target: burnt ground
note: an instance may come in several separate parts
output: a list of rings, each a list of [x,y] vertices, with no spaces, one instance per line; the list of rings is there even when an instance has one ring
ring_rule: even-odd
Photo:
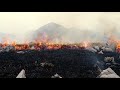
[[[23,54],[19,54],[15,52],[6,52],[0,53],[0,78],[15,78],[22,69],[25,69],[26,73],[26,77],[29,78],[52,78],[50,77],[57,73],[64,78],[95,78],[100,74],[99,69],[99,68],[103,69],[105,68],[105,64],[103,61],[104,55],[101,55],[95,54],[89,51],[83,50],[76,50],[63,49],[59,50],[52,50],[34,51],[27,51],[27,52]],[[41,65],[39,64],[44,62],[51,63],[55,66],[51,68],[46,68],[41,66]],[[113,69],[119,72],[116,73],[119,75],[120,75],[119,70],[116,70],[116,68],[115,66],[111,66]],[[115,58],[116,56],[118,60],[118,55],[115,54],[115,55]],[[109,54],[108,52],[108,55],[114,55],[114,54]],[[118,65],[117,68],[119,67]]]

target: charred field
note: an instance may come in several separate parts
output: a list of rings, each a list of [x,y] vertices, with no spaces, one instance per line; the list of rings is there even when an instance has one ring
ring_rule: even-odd
[[[103,55],[100,55],[87,50],[81,49],[61,49],[57,50],[39,50],[41,51],[33,50],[24,50],[24,54],[20,53],[15,52],[17,51],[5,52],[1,52],[0,55],[0,78],[16,78],[16,77],[21,70],[24,69],[26,73],[26,77],[29,78],[52,78],[50,77],[57,73],[58,74],[64,78],[96,78],[100,73],[100,69],[102,70],[106,68],[106,64],[104,61],[104,57],[108,56],[112,56],[118,61],[119,54],[115,53],[107,53]],[[119,70],[119,65],[117,64],[118,65],[111,64],[112,69],[116,71],[118,75],[120,75]],[[53,67],[43,67],[42,68],[41,63],[50,63],[54,65]],[[120,63],[120,62],[116,62],[119,63]]]
[[[36,51],[34,50],[24,51],[25,53],[23,54],[19,53],[19,54],[15,52],[4,52],[0,53],[0,78],[15,78],[21,70],[21,69],[25,69],[26,73],[26,77],[29,78],[49,78],[56,73],[57,73],[63,77],[66,78],[96,78],[99,74],[100,73],[98,69],[95,65],[100,59],[98,55],[86,50],[78,50],[76,49],[72,50],[66,49],[62,49],[60,50],[46,50]],[[43,62],[51,63],[55,66],[51,68],[47,68],[41,67],[40,63],[45,63]]]

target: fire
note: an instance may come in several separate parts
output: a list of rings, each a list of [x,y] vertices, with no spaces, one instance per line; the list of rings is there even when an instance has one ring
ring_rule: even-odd
[[[111,35],[108,40],[108,43],[111,44],[115,44],[116,46],[116,52],[120,53],[120,42],[119,37],[118,39],[115,35]]]
[[[90,42],[86,41],[85,40],[82,44],[83,46],[82,47],[86,48],[90,46]]]
[[[42,39],[44,40],[42,40],[38,38],[32,42],[31,43],[27,40],[23,41],[25,42],[21,44],[18,44],[14,39],[13,41],[11,40],[7,37],[8,38],[3,38],[3,42],[2,42],[1,46],[4,48],[9,45],[12,46],[14,46],[16,50],[30,50],[28,49],[33,50],[39,50],[43,49],[54,50],[65,48],[73,49],[77,49],[81,47],[84,47],[85,48],[89,46],[89,42],[87,41],[84,42],[83,41],[82,46],[79,44],[65,44],[61,43],[57,44],[59,43],[54,43],[51,41],[49,41],[48,37],[45,33],[43,38]]]
[[[117,42],[116,48],[116,52],[119,52],[120,54],[120,42]]]
[[[81,47],[84,47],[85,48],[89,46],[87,42],[84,42],[83,45],[84,46],[82,46],[78,44],[62,44],[48,43],[50,42],[45,43],[39,42],[33,43],[31,44],[27,42],[26,44],[26,42],[22,44],[17,44],[14,40],[11,44],[5,43],[1,44],[1,45],[3,48],[9,45],[14,46],[16,50],[38,50],[45,49],[52,50],[56,50],[64,48],[73,49],[77,49]]]
[[[11,45],[14,46],[16,46],[16,41],[13,41]]]
[[[70,44],[64,43],[63,45],[63,42],[59,43],[61,42],[57,43],[56,43],[52,41],[51,42],[47,35],[45,32],[42,37],[42,35],[38,35],[36,39],[32,41],[31,40],[31,44],[29,40],[25,40],[24,43],[20,44],[18,44],[15,40],[11,40],[11,39],[7,37],[3,38],[3,40],[1,46],[3,48],[4,48],[9,45],[12,46],[14,46],[16,50],[41,50],[45,49],[52,50],[56,50],[65,48],[70,49],[78,49],[82,47],[82,48],[86,48],[89,47],[90,43],[88,41],[84,41],[81,46],[81,44]],[[64,39],[63,37],[62,39]]]
[[[111,35],[108,40],[108,43],[111,43],[109,44],[114,43],[119,43],[120,41],[115,35]]]
[[[89,43],[85,42],[83,43],[85,48],[89,45],[87,44]]]

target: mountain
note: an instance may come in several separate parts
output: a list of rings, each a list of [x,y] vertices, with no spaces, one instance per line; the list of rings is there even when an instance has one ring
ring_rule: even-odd
[[[41,27],[37,30],[35,31],[38,33],[44,33],[45,32],[47,34],[54,33],[52,34],[56,33],[60,33],[66,31],[66,28],[63,26],[52,22],[50,23],[49,23]]]
[[[68,29],[61,25],[51,22],[52,23],[49,23],[43,26],[36,30],[33,34],[33,40],[37,39],[38,41],[38,39],[41,40],[48,38],[50,42],[51,41],[56,41],[62,39],[64,35],[68,32]]]

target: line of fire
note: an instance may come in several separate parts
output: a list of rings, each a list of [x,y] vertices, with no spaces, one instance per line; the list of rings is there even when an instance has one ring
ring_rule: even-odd
[[[117,39],[113,38],[109,38],[108,42],[104,43],[104,44],[99,42],[97,43],[93,43],[89,41],[86,41],[78,43],[73,43],[75,44],[71,43],[73,44],[67,43],[57,43],[51,42],[48,38],[48,37],[45,38],[41,40],[43,41],[37,40],[37,39],[31,42],[27,41],[24,41],[26,42],[20,44],[15,41],[10,40],[9,38],[4,38],[2,42],[1,44],[0,42],[0,48],[1,50],[9,46],[10,47],[12,47],[12,49],[17,51],[22,50],[43,50],[47,49],[50,50],[65,49],[65,48],[70,49],[84,49],[90,47],[98,46],[100,47],[104,47],[106,44],[106,46],[110,46],[112,43],[114,46],[113,50],[114,49],[117,53],[120,53],[120,41]]]

